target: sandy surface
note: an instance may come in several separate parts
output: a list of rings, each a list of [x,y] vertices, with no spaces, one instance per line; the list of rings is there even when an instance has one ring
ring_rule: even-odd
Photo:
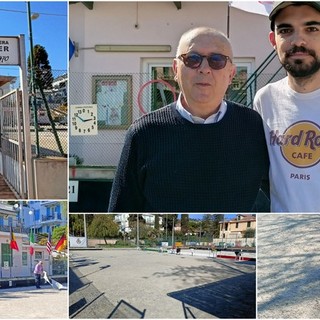
[[[103,250],[101,251],[71,251],[70,270],[70,301],[70,316],[77,318],[142,318],[151,319],[220,318],[255,318],[256,306],[255,295],[256,297],[255,266],[253,262],[237,262],[232,259],[222,259],[205,256],[191,256],[135,250]]]
[[[293,318],[316,319],[320,319],[320,214],[260,214],[257,219],[258,243],[257,281],[258,295],[257,300],[258,306],[258,318],[286,319]]]

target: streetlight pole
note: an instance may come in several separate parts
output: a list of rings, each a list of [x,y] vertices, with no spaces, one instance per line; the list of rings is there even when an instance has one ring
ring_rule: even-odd
[[[174,247],[174,215],[173,217],[173,221],[172,224],[173,222],[172,227],[172,247]]]
[[[31,246],[33,246],[33,249],[31,250],[34,250],[35,242],[35,217],[34,210],[32,209],[30,209],[29,212],[28,211],[30,218],[32,215],[32,223],[30,223],[31,235],[32,235],[31,237],[33,238],[29,238],[33,240],[33,244],[31,245],[31,240],[30,241],[30,246]],[[32,253],[30,260],[31,258],[30,268],[31,266],[31,275],[33,271],[32,259],[32,255],[33,255]],[[32,224],[33,226],[33,232],[32,229]]]
[[[30,6],[30,2],[28,0],[27,3],[27,10],[28,24],[29,30],[30,52],[30,79],[31,77],[30,86],[31,96],[34,115],[34,128],[36,143],[36,154],[38,158],[40,154],[39,142],[38,121],[37,109],[36,100],[35,78],[34,73],[34,64],[33,45],[32,24],[32,19]],[[36,14],[32,17],[35,19],[40,15]]]
[[[32,222],[31,231],[32,229],[32,225],[33,227],[33,233],[35,236],[35,217],[34,210],[32,209],[30,209],[28,213],[29,213],[30,216],[32,216]]]
[[[86,221],[86,214],[84,214],[84,233],[85,239],[86,249],[88,246],[87,234]]]
[[[168,241],[168,229],[167,231],[168,227],[167,229],[168,223],[168,214],[166,214],[166,241]]]
[[[137,249],[139,249],[139,214],[137,214]]]

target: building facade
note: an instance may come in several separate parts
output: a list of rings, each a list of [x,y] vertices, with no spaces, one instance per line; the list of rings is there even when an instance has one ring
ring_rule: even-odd
[[[116,214],[115,217],[114,221],[119,225],[119,230],[122,232],[128,233],[131,232],[131,229],[129,225],[129,215],[131,214]],[[152,228],[155,228],[155,215],[153,214],[140,214],[144,220],[145,224],[148,226]],[[162,217],[163,216],[159,215],[159,226],[162,226]],[[136,215],[136,216],[138,220],[138,215]]]
[[[62,202],[54,201],[29,201],[28,203],[21,201],[14,203],[0,202],[0,261],[1,265],[0,274],[0,279],[28,277],[33,276],[33,270],[35,265],[39,260],[43,260],[44,269],[50,275],[58,273],[66,274],[66,265],[64,270],[59,261],[55,260],[53,256],[47,250],[46,245],[39,245],[37,240],[37,234],[51,234],[55,227],[67,225],[66,214],[63,208]],[[18,248],[18,250],[11,249],[10,244],[13,232]],[[30,233],[34,234],[34,244],[30,240]],[[30,249],[32,246],[33,250]]]
[[[231,243],[243,242],[242,240],[247,238],[249,234],[251,236],[249,238],[255,238],[256,222],[256,216],[249,214],[237,214],[235,218],[228,220],[226,220],[219,222],[220,228],[220,235],[219,239],[223,242],[227,243]]]

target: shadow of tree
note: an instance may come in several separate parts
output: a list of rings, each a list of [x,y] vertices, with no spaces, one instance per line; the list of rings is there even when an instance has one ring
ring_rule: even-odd
[[[94,318],[98,319],[115,318],[144,318],[146,310],[140,311],[132,305],[123,300],[115,307],[110,301],[105,295],[105,292],[101,292],[95,287],[93,283],[86,278],[86,276],[109,268],[112,265],[102,265],[96,270],[85,275],[80,272],[79,266],[95,265],[99,262],[89,259],[70,259],[69,276],[69,318],[81,318],[85,319]]]
[[[183,266],[177,265],[171,269],[160,272],[156,272],[151,276],[160,278],[167,277],[174,281],[181,282],[181,278],[189,288],[167,293],[168,296],[181,301],[185,317],[196,318],[200,310],[204,312],[220,318],[255,318],[256,314],[256,274],[254,268],[254,264],[240,264],[233,261],[225,261],[221,259],[214,259],[208,264],[206,259],[206,263],[198,266]]]
[[[226,279],[216,282],[179,291],[168,293],[169,296],[182,302],[185,314],[187,317],[186,306],[191,306],[219,318],[256,318],[256,306],[255,299],[256,295],[255,284],[255,273],[249,273]],[[188,308],[189,313],[190,315],[190,308]]]
[[[254,266],[247,264],[247,265],[236,263],[232,260],[233,261],[226,261],[222,259],[214,259],[212,264],[208,264],[209,259],[205,259],[206,263],[202,265],[187,267],[189,266],[182,266],[178,264],[170,269],[169,271],[161,271],[153,273],[152,277],[167,277],[172,279],[172,281],[184,279],[193,286],[198,285],[209,283],[215,281],[219,281],[222,277],[227,278],[234,277],[240,274],[245,274],[254,270]],[[212,257],[210,260],[212,261]]]
[[[283,214],[281,215],[270,214],[258,216],[258,223],[257,227],[258,231],[258,262],[257,266],[258,276],[258,317],[291,318],[318,318],[319,301],[320,291],[320,276],[318,263],[320,256],[320,215],[312,214]]]

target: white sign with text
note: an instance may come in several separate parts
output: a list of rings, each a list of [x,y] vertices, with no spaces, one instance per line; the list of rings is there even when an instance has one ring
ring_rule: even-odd
[[[20,65],[20,61],[19,42],[19,38],[17,37],[10,37],[0,36],[0,65]]]
[[[78,202],[78,195],[79,181],[75,180],[69,180],[69,201],[72,202]]]

